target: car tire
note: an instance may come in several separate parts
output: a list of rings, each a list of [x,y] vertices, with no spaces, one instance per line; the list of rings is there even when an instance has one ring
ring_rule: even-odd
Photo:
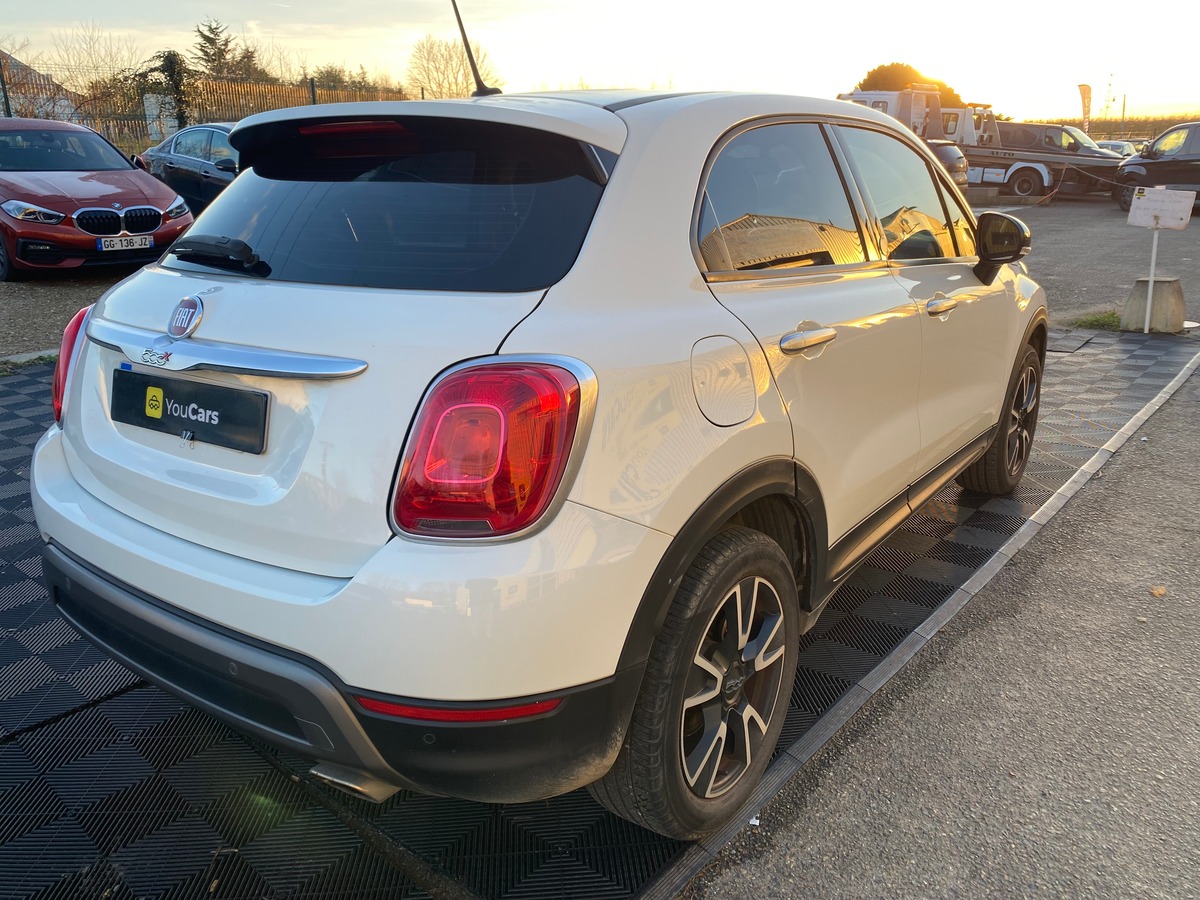
[[[1020,482],[1030,457],[1037,422],[1042,378],[1042,364],[1036,348],[1026,345],[1007,392],[1003,415],[996,435],[985,453],[958,476],[958,484],[969,490],[999,496],[1010,494]]]
[[[0,283],[19,280],[22,274],[12,261],[10,257],[2,236],[0,236]]]
[[[1041,174],[1035,170],[1026,168],[1018,169],[1009,179],[1007,185],[1009,192],[1014,195],[1024,197],[1042,196],[1044,184]]]
[[[652,650],[626,738],[612,770],[588,789],[594,798],[611,812],[668,837],[693,841],[714,832],[746,803],[765,769],[784,724],[797,663],[799,631],[799,601],[792,566],[779,544],[760,532],[735,526],[719,533],[702,548],[685,574]]]
[[[1133,196],[1136,185],[1132,182],[1124,182],[1117,185],[1114,189],[1113,194],[1113,198],[1118,204],[1122,211],[1127,212],[1131,209]]]

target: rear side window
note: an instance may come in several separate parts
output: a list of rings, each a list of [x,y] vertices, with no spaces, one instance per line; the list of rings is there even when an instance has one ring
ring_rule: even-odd
[[[1001,142],[1003,147],[1037,147],[1041,142],[1041,130],[1012,123],[997,123]]]
[[[819,125],[812,123],[788,123],[753,128],[734,137],[721,150],[708,175],[699,222],[698,244],[708,271],[801,270],[811,267],[863,263],[866,258],[858,225],[837,168]]]
[[[544,288],[559,280],[574,264],[602,192],[602,174],[595,150],[575,140],[525,127],[426,117],[355,122],[289,123],[242,158],[243,172],[197,220],[190,234],[232,237],[245,242],[264,264],[269,279],[310,283],[399,289],[518,292]],[[167,256],[168,266],[195,270],[197,264]]]

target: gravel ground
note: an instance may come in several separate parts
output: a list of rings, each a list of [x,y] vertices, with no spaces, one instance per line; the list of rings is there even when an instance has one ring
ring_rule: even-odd
[[[1033,235],[1033,248],[1026,261],[1031,274],[1047,291],[1051,324],[1065,328],[1086,314],[1111,310],[1122,311],[1137,278],[1149,275],[1153,231],[1127,224],[1127,213],[1122,213],[1114,202],[1100,194],[1077,198],[1060,198],[1044,205],[1016,208],[1009,211],[1029,225]],[[1183,290],[1187,320],[1200,321],[1200,221],[1193,220],[1185,231],[1160,231],[1156,276],[1179,276]]]
[[[22,281],[0,283],[0,358],[45,351],[57,353],[65,325],[79,309],[94,302],[109,288],[132,272],[128,267],[83,270],[76,273],[64,272],[37,273]]]

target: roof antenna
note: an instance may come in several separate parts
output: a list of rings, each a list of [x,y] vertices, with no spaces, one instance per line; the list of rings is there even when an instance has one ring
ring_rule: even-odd
[[[484,97],[502,93],[500,88],[486,86],[482,79],[470,46],[457,5],[456,0],[451,0],[469,64],[476,84],[476,90],[472,92],[471,97]]]

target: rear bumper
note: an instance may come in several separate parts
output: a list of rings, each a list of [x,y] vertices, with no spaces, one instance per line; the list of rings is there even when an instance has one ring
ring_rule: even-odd
[[[316,662],[242,636],[173,609],[161,601],[103,575],[51,542],[44,547],[44,574],[51,599],[68,621],[103,651],[149,681],[243,731],[301,755],[402,788],[487,802],[522,802],[557,795],[594,781],[610,768],[621,745],[641,678],[641,668],[628,669],[601,681],[548,695],[507,700],[495,705],[515,705],[554,696],[563,700],[553,711],[531,718],[484,723],[448,724],[401,720],[364,711],[352,697],[366,693],[347,686]],[[374,698],[415,705],[422,701],[370,693]],[[442,708],[478,708],[480,704],[439,703]]]

